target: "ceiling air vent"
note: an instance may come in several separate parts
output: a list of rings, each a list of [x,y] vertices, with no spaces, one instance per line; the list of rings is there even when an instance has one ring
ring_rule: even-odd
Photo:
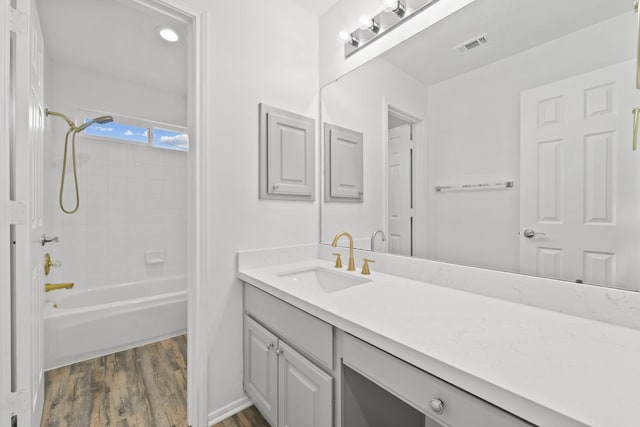
[[[472,39],[466,41],[454,47],[455,50],[460,54],[464,54],[468,51],[488,43],[487,34],[483,34]]]

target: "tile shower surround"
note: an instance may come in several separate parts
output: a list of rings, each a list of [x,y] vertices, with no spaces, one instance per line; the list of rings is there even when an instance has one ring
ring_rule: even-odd
[[[62,267],[53,269],[46,281],[52,283],[72,281],[79,288],[88,288],[186,273],[187,193],[187,153],[125,143],[102,141],[81,136],[77,137],[77,153],[80,207],[77,213],[70,215],[63,213],[58,206],[58,195],[62,165],[63,142],[57,132],[52,144],[46,144],[49,152],[45,158],[44,186],[45,233],[49,236],[60,236],[60,243],[47,245],[46,250],[51,253],[53,260],[62,260]],[[65,187],[65,207],[74,206],[71,160],[69,155]],[[165,251],[166,261],[160,264],[146,264],[145,251]]]

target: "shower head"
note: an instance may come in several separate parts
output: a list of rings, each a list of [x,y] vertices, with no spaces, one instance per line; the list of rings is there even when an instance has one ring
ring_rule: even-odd
[[[61,113],[52,111],[45,109],[45,113],[48,117],[50,115],[60,117],[66,121],[69,127],[69,131],[74,131],[78,133],[84,131],[88,127],[95,123],[103,124],[111,122],[114,120],[112,116],[100,116],[78,126],[70,119],[65,115]]]
[[[78,127],[77,128],[76,132],[81,132],[87,128],[88,127],[96,123],[101,124],[109,123],[114,121],[112,120],[114,120],[112,116],[102,116],[95,118],[85,123],[84,123]]]

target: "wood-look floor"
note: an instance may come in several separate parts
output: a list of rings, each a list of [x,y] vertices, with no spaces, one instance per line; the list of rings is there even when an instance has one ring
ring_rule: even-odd
[[[41,427],[100,427],[107,426],[130,427],[153,427],[186,426],[187,377],[186,368],[186,335],[175,338],[47,371],[45,375],[45,400]]]
[[[268,423],[257,410],[253,405],[243,411],[221,422],[214,425],[213,427],[270,427]]]
[[[186,352],[187,346],[186,335],[47,371],[45,375],[45,400],[41,427],[160,427],[187,426],[186,406],[187,392]],[[213,426],[215,427],[270,427],[266,421],[253,406]]]

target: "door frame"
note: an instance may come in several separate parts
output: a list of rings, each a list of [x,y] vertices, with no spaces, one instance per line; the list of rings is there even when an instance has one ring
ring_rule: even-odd
[[[9,115],[11,102],[10,97],[10,2],[2,2],[0,9],[0,125],[0,177],[0,236],[0,400],[0,424],[9,419],[13,409],[8,405],[11,394],[11,353],[12,349],[11,340],[11,302],[10,279],[11,274],[10,261],[10,217],[9,213],[10,205],[10,148]]]
[[[206,85],[208,73],[207,41],[208,13],[184,0],[132,0],[142,5],[166,13],[174,12],[190,21],[189,43],[190,55],[188,78],[188,125],[190,136],[190,147],[188,155],[188,265],[187,269],[188,291],[188,380],[187,400],[188,424],[192,426],[207,426],[207,368],[208,364],[206,324],[206,302],[203,294],[204,284],[210,282],[211,274],[206,262],[213,228],[211,221],[211,201],[208,196],[210,181],[207,167],[210,154],[205,142],[210,131],[206,120],[208,108]],[[0,273],[0,416],[9,415],[13,409],[8,403],[11,399],[11,324],[10,263],[9,240],[10,221],[9,128],[11,118],[10,91],[9,83],[10,71],[10,2],[2,2],[0,9],[0,133],[0,172],[0,243]]]
[[[182,0],[133,0],[138,3],[168,13],[172,11],[188,18],[190,27],[188,44],[189,48],[188,81],[188,125],[190,141],[188,156],[188,204],[187,255],[188,259],[187,272],[188,289],[187,356],[187,399],[188,425],[193,426],[205,426],[208,422],[207,401],[208,364],[206,324],[206,301],[203,294],[204,283],[210,283],[210,271],[207,266],[208,242],[212,241],[209,234],[213,228],[210,222],[211,203],[208,196],[210,181],[207,166],[209,153],[205,141],[208,141],[209,127],[206,120],[208,106],[206,88],[206,81],[208,73],[207,48],[207,32],[208,16],[206,12]]]
[[[426,236],[426,176],[427,163],[426,128],[426,118],[422,118],[388,102],[387,97],[382,97],[382,133],[384,148],[382,156],[383,186],[383,198],[382,219],[385,231],[388,236],[388,229],[389,211],[388,207],[389,199],[389,179],[388,168],[389,156],[388,151],[389,135],[388,118],[389,114],[408,122],[412,127],[412,139],[414,146],[414,152],[412,164],[412,191],[413,209],[412,250],[413,256],[426,257],[426,238],[421,240],[414,237],[421,235]]]

